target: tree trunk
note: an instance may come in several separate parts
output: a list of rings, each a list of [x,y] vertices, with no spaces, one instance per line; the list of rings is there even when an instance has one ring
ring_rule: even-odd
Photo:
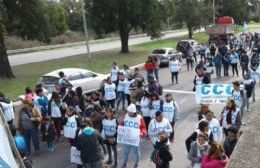
[[[12,72],[10,64],[8,58],[7,51],[5,47],[4,42],[3,31],[1,23],[0,24],[0,78],[6,78],[4,79],[8,78],[9,79],[14,77],[13,73]]]
[[[188,30],[188,35],[190,39],[193,37],[193,31],[192,27],[189,27]]]
[[[119,31],[121,43],[121,53],[129,53],[129,48],[128,44],[129,36],[129,31],[124,29],[123,27],[121,28],[120,29],[120,33]]]

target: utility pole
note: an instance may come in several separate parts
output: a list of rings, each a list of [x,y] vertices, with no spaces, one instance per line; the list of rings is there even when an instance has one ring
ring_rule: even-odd
[[[213,18],[213,24],[215,24],[215,0],[213,0],[213,6],[212,4],[213,10],[213,16],[212,14]]]
[[[86,47],[87,51],[88,59],[91,59],[90,51],[89,46],[88,39],[87,24],[85,13],[85,10],[84,5],[85,7],[83,0],[80,0],[81,5],[81,9],[83,18],[83,24],[85,39]]]

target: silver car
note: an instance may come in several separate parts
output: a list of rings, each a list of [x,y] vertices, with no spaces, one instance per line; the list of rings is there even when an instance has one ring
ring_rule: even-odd
[[[158,49],[155,49],[150,56],[157,57],[160,64],[160,68],[162,66],[168,66],[169,62],[169,59],[174,56],[176,56],[178,60],[179,59],[181,62],[181,53],[177,51],[173,48],[162,48]]]
[[[54,91],[56,91],[56,86],[58,85],[59,79],[59,72],[63,71],[69,83],[72,84],[74,90],[78,87],[82,87],[83,92],[85,93],[90,91],[99,89],[101,84],[102,80],[106,79],[106,75],[101,74],[90,71],[85,69],[75,68],[65,68],[63,69],[59,69],[51,72],[47,74],[43,75],[39,81],[48,92],[50,93]]]

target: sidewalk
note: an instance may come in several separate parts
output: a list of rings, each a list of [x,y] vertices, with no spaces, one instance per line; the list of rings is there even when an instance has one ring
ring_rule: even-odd
[[[260,107],[260,101],[256,100],[253,105],[254,107],[253,111],[248,113],[248,118],[246,122],[246,124],[242,129],[243,133],[239,139],[236,147],[232,155],[229,163],[227,167],[228,168],[255,168],[260,167],[260,121],[260,117],[259,113]],[[256,92],[257,97],[260,93],[260,90],[259,86],[255,86],[257,87]]]

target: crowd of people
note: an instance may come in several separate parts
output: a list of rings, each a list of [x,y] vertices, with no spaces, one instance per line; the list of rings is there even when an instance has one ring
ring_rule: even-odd
[[[89,94],[84,94],[81,86],[74,90],[63,72],[58,73],[60,77],[57,87],[57,91],[52,92],[49,100],[46,91],[41,84],[36,84],[35,89],[25,88],[25,96],[22,100],[22,107],[17,114],[17,130],[14,125],[15,115],[12,102],[6,98],[4,94],[0,92],[0,103],[10,128],[14,136],[24,137],[25,147],[21,153],[25,156],[31,155],[32,151],[30,147],[32,139],[35,156],[40,155],[40,142],[46,142],[47,151],[51,153],[55,150],[53,143],[61,141],[62,135],[67,138],[73,152],[80,152],[76,167],[95,168],[101,168],[104,155],[108,155],[107,165],[118,167],[117,140],[117,127],[121,126],[138,129],[140,133],[140,138],[151,141],[153,150],[151,157],[157,168],[169,168],[173,157],[170,151],[170,144],[174,143],[174,126],[180,117],[181,110],[178,104],[174,99],[172,94],[164,94],[162,86],[159,82],[159,68],[158,59],[149,56],[144,66],[147,76],[143,75],[137,67],[132,72],[126,64],[121,72],[116,62],[112,63],[111,75],[101,83],[100,90]],[[224,168],[228,161],[236,144],[245,108],[249,111],[250,97],[255,101],[255,85],[260,76],[257,70],[259,63],[259,45],[253,44],[251,48],[244,43],[230,43],[229,49],[223,43],[217,47],[213,44],[209,46],[203,45],[200,49],[199,53],[201,57],[195,68],[194,86],[193,91],[199,85],[212,83],[211,79],[215,69],[217,78],[221,77],[222,65],[224,70],[223,76],[229,76],[229,66],[232,66],[232,74],[239,76],[238,63],[242,70],[243,81],[233,81],[232,99],[228,100],[226,105],[222,111],[219,119],[216,118],[209,105],[201,104],[198,113],[198,122],[194,131],[185,141],[188,157],[191,162],[192,167],[199,168]],[[122,168],[127,168],[129,155],[132,149],[134,156],[134,168],[140,167],[139,162],[141,157],[140,146],[124,144],[124,158]],[[169,68],[172,83],[178,84],[182,64],[174,55],[169,61]],[[191,44],[186,56],[187,62],[187,70],[192,69],[194,64],[197,60],[194,44]],[[252,52],[250,56],[247,54],[249,47]]]

